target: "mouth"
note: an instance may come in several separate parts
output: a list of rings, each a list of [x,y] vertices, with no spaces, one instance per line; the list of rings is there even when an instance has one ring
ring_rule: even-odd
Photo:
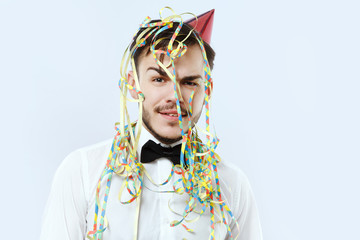
[[[176,110],[164,110],[166,111],[161,111],[159,112],[161,116],[162,115],[165,118],[171,120],[178,120],[179,115],[178,114]],[[187,115],[187,113],[183,112],[181,114],[182,117],[186,117]]]

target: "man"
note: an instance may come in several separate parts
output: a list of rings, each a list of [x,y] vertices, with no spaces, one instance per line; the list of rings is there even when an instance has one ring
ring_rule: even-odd
[[[123,57],[123,63],[131,62],[133,68],[126,73],[127,66],[122,65],[120,86],[122,95],[122,118],[116,128],[117,133],[113,141],[107,141],[75,151],[68,156],[57,170],[45,213],[41,239],[46,240],[83,239],[87,237],[91,239],[208,239],[226,239],[257,240],[262,239],[261,230],[256,207],[248,181],[242,172],[231,164],[221,161],[215,151],[218,139],[210,134],[208,124],[204,132],[207,136],[207,142],[202,142],[198,134],[199,128],[195,125],[199,119],[204,105],[208,116],[208,107],[212,84],[211,73],[215,54],[209,44],[214,10],[186,23],[177,15],[153,21],[146,19],[135,36],[129,50],[129,58]],[[125,104],[127,100],[139,102],[139,120],[133,123],[129,119]],[[126,97],[129,91],[133,100]],[[197,26],[195,31],[192,26]]]

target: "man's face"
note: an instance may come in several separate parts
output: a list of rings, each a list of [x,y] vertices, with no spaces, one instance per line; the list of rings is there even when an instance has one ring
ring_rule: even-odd
[[[171,143],[181,139],[181,130],[179,125],[176,101],[174,90],[174,83],[156,62],[152,54],[145,54],[146,48],[138,58],[138,73],[140,88],[144,95],[145,99],[143,102],[143,120],[145,128],[155,136],[159,140],[164,143]],[[180,99],[180,95],[178,92],[182,114],[182,120],[184,131],[187,131],[189,126],[188,114],[189,104],[189,98],[194,90],[194,94],[192,104],[192,113],[191,122],[197,122],[201,114],[205,94],[204,79],[204,62],[201,50],[198,45],[188,46],[187,52],[182,56],[175,59],[174,64],[175,62],[176,79],[179,85],[183,100]],[[133,75],[130,71],[129,76],[129,82],[134,85]],[[163,62],[165,66],[169,63],[169,57],[165,56]],[[173,74],[173,68],[169,66],[168,70]],[[136,94],[131,92],[132,96],[136,98]]]

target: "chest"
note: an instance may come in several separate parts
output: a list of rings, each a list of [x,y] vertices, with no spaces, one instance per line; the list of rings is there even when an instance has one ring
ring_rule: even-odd
[[[106,215],[108,226],[103,235],[104,240],[134,239],[137,234],[137,239],[143,240],[148,239],[192,239],[196,240],[209,239],[211,231],[211,215],[208,207],[206,207],[204,212],[200,215],[202,208],[201,204],[197,202],[193,210],[182,223],[172,227],[172,222],[181,220],[189,200],[189,195],[185,193],[183,194],[173,193],[173,184],[179,179],[179,175],[175,175],[170,178],[169,182],[162,186],[158,186],[153,183],[162,183],[167,179],[169,171],[165,168],[154,168],[148,167],[149,177],[143,176],[143,185],[140,197],[128,204],[121,203],[133,198],[127,189],[127,187],[131,190],[131,183],[127,186],[124,182],[124,178],[116,175],[113,176],[111,183],[106,210]],[[92,230],[94,221],[95,197],[95,191],[88,205],[87,224],[87,231]],[[220,217],[216,215],[215,232],[215,239],[225,239],[227,231],[225,225],[219,222]],[[106,181],[101,183],[103,189],[105,189]],[[193,231],[186,230],[191,228]]]

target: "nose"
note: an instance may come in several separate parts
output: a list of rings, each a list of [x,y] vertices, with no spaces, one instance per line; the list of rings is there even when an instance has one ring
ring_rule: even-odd
[[[176,95],[175,92],[175,84],[174,82],[170,82],[172,83],[168,84],[166,91],[167,91],[166,98],[166,102],[171,102],[176,103],[177,97],[179,100],[181,104],[183,102],[182,98],[181,91],[179,84],[177,84],[176,89]]]

